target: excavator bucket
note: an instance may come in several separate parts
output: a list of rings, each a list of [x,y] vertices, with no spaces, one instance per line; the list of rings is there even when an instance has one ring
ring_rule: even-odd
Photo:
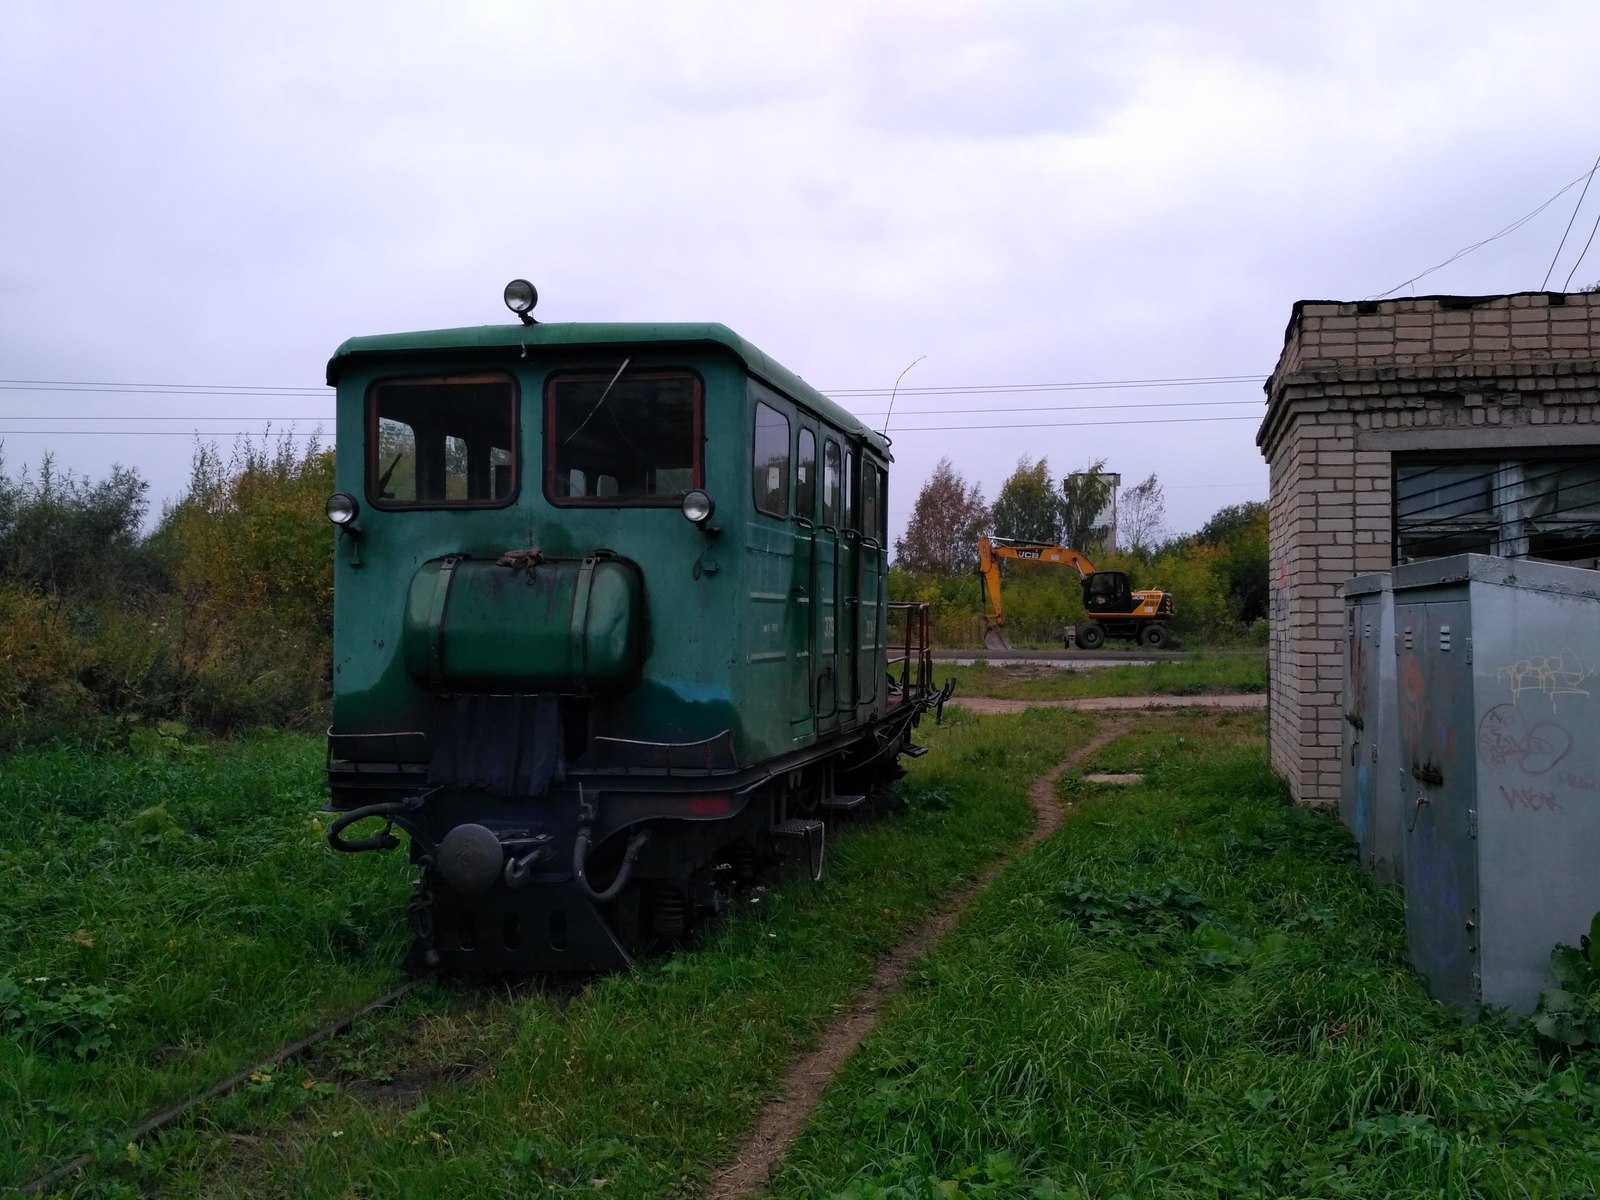
[[[1003,627],[996,625],[987,627],[984,639],[984,648],[992,650],[1008,650],[1012,648],[1004,633]]]

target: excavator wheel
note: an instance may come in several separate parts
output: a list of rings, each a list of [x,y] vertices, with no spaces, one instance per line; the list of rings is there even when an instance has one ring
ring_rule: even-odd
[[[1145,646],[1155,649],[1159,649],[1167,644],[1169,636],[1164,626],[1157,624],[1152,624],[1145,627],[1141,633],[1140,640]]]
[[[1078,646],[1087,650],[1098,649],[1104,645],[1106,638],[1105,629],[1096,622],[1089,622],[1078,627],[1076,633],[1076,641]]]

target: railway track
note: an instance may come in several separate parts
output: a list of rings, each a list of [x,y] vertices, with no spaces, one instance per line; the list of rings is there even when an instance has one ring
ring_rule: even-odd
[[[135,1143],[174,1124],[201,1106],[226,1096],[248,1082],[261,1063],[285,1063],[299,1058],[320,1044],[345,1033],[361,1018],[390,1008],[435,979],[433,974],[425,974],[414,978],[396,988],[329,1021],[312,1033],[252,1059],[251,1065],[145,1118],[117,1139],[118,1144]],[[85,1152],[22,1185],[16,1194],[20,1196],[36,1195],[49,1190],[94,1162],[97,1156],[92,1152]],[[565,994],[560,999],[563,1007],[571,997]]]
[[[347,1033],[362,1018],[394,1007],[402,1000],[440,978],[435,971],[416,976],[388,992],[324,1023],[311,1033],[251,1058],[249,1065],[142,1119],[115,1139],[117,1146],[137,1142],[176,1124],[202,1106],[225,1097],[249,1082],[263,1063],[283,1065],[301,1058],[323,1043]],[[583,974],[570,976],[544,975],[533,977],[513,989],[510,999],[513,1003],[532,987],[552,1001],[559,1014],[585,989],[592,977]],[[96,1161],[98,1154],[88,1150],[21,1185],[13,1195],[26,1196],[44,1194]],[[504,989],[480,989],[484,1001],[492,995],[504,995]]]

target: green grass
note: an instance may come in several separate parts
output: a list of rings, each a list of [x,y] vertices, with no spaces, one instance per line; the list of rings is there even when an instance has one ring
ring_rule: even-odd
[[[1145,771],[1145,782],[1133,790],[1064,779],[1061,793],[1078,807],[1061,832],[1006,873],[926,962],[828,1097],[771,1188],[771,1196],[928,1197],[958,1196],[1577,1196],[1600,1191],[1600,1055],[1549,1063],[1526,1036],[1491,1018],[1471,1027],[1429,999],[1407,963],[1400,897],[1372,889],[1352,863],[1348,838],[1332,817],[1292,807],[1264,763],[1258,714],[1156,717],[1096,756],[1095,769]]]
[[[608,1194],[657,1196],[700,1187],[732,1149],[795,1056],[812,1043],[868,978],[881,955],[922,922],[939,901],[1022,835],[1033,821],[1026,784],[1083,741],[1092,724],[1074,713],[1044,712],[1001,723],[956,715],[931,737],[939,749],[914,764],[897,812],[831,839],[824,885],[790,877],[731,911],[698,948],[592,984],[569,1002],[541,987],[432,985],[301,1062],[268,1068],[241,1092],[129,1152],[118,1142],[73,1186],[87,1195],[160,1194],[222,1196],[507,1196],[596,1191],[590,1180],[605,1179]],[[278,887],[271,902],[294,940],[295,911],[331,903],[320,894],[341,884]],[[35,1113],[34,1128],[74,1128],[89,1097],[64,1097],[59,1114]],[[30,1166],[42,1170],[77,1142],[63,1134],[33,1153]],[[391,937],[372,952],[367,969],[376,981],[399,952]],[[134,1064],[119,1059],[101,1066],[107,1083],[126,1088]],[[332,854],[305,839],[285,853],[317,862]],[[387,893],[378,925],[398,924],[401,898]],[[238,996],[225,1015],[232,1021],[261,1021]],[[298,766],[309,777],[321,754],[302,744]],[[332,862],[338,874],[379,855]],[[302,961],[325,952],[301,946]]]
[[[406,892],[405,863],[371,856],[339,861],[322,842],[317,811],[323,800],[320,741],[284,735],[202,749],[171,728],[141,740],[141,755],[98,755],[63,747],[11,755],[0,768],[0,986],[0,1191],[126,1129],[143,1115],[245,1066],[256,1056],[397,983],[402,940],[395,919]]]
[[[935,663],[937,679],[955,678],[957,696],[978,696],[1024,700],[1072,699],[1097,696],[1178,695],[1263,691],[1266,683],[1266,660],[1264,650],[1196,654],[1184,660],[1159,660],[1137,665],[1076,668],[1045,667],[1040,664],[978,661],[967,667]]]
[[[1400,899],[1367,886],[1335,821],[1294,807],[1265,768],[1260,714],[1150,714],[1059,785],[1076,809],[1057,835],[1019,860],[977,900],[956,932],[922,962],[820,1109],[769,1190],[774,1197],[1587,1195],[1600,1189],[1600,1053],[1548,1063],[1526,1035],[1493,1018],[1469,1027],[1429,1000],[1407,964]],[[166,811],[195,838],[189,807],[226,806],[248,845],[212,864],[217,885],[264,853],[274,868],[205,904],[207,942],[229,937],[260,992],[235,987],[222,1006],[199,984],[160,1007],[175,978],[212,969],[205,953],[141,974],[135,952],[98,974],[77,961],[162,920],[178,858],[137,868],[151,821],[123,789],[134,764],[45,757],[8,762],[5,796],[27,800],[32,826],[54,825],[57,850],[32,860],[31,876],[105,840],[133,837],[141,852],[109,856],[136,886],[32,894],[33,963],[78,987],[103,986],[124,997],[108,1048],[79,1063],[69,1039],[49,1041],[0,1070],[14,1126],[32,1140],[24,1178],[69,1155],[86,1124],[96,1132],[101,1161],[67,1186],[73,1196],[656,1196],[697,1194],[745,1136],[786,1070],[838,1018],[883,954],[1032,824],[1026,784],[1086,740],[1094,723],[1081,713],[1040,710],[998,719],[955,713],[914,766],[895,813],[831,839],[824,885],[789,876],[737,906],[693,949],[568,993],[536,984],[437,982],[296,1063],[267,1064],[243,1090],[131,1149],[118,1137],[107,1106],[126,1108],[177,1029],[205,1026],[217,1047],[208,1081],[252,1060],[235,1028],[299,1033],[292,1001],[329,984],[381,992],[399,952],[403,877],[394,857],[335,858],[315,838],[274,839],[310,825],[320,745],[281,738],[237,748],[166,783]],[[307,932],[345,927],[358,896],[371,897],[365,957],[351,957],[345,934]],[[1088,785],[1089,770],[1142,771],[1137,788]],[[132,1032],[123,1017],[163,1011],[164,1031]],[[122,932],[87,949],[71,938],[79,928]],[[63,807],[97,830],[67,841]],[[296,983],[274,992],[270,976],[280,961]],[[165,926],[138,944],[148,952],[176,934]],[[231,915],[265,905],[272,921]],[[34,784],[12,782],[19,761]]]

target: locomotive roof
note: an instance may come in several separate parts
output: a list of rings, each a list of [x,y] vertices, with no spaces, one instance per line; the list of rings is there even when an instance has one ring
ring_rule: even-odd
[[[733,353],[751,373],[807,407],[848,434],[867,440],[883,457],[890,458],[887,439],[722,323],[575,323],[479,326],[357,337],[345,340],[328,363],[326,377],[332,387],[352,361],[368,357],[441,354],[447,356],[521,356],[524,347],[630,347],[713,346]]]

